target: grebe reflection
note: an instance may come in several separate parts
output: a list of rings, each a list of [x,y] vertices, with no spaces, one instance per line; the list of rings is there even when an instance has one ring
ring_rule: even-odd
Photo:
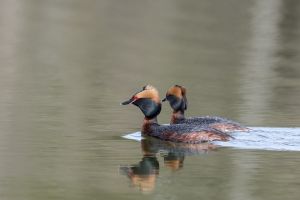
[[[150,192],[154,190],[158,175],[159,175],[160,164],[157,155],[163,157],[164,166],[173,172],[177,172],[177,171],[182,169],[184,165],[184,160],[186,155],[191,155],[207,153],[207,152],[216,148],[216,146],[210,143],[194,144],[176,143],[164,141],[150,137],[141,140],[141,148],[143,156],[140,162],[136,164],[130,165],[124,165],[119,168],[121,174],[126,175],[129,179],[133,187],[137,187],[143,192]]]

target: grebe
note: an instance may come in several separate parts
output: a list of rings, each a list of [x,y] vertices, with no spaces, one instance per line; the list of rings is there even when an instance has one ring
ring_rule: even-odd
[[[159,125],[157,121],[157,117],[161,110],[161,103],[157,89],[150,85],[145,85],[142,90],[136,93],[128,100],[121,103],[123,105],[132,104],[140,108],[144,115],[144,119],[141,134],[154,137],[164,140],[176,142],[193,143],[198,143],[212,141],[227,141],[232,137],[229,135],[213,128],[208,127],[204,127],[200,125],[186,124],[163,125]]]
[[[168,101],[173,110],[173,112],[171,118],[171,124],[190,124],[206,126],[212,128],[216,129],[223,132],[244,131],[248,131],[249,129],[245,127],[244,127],[238,123],[221,117],[213,117],[209,116],[199,117],[195,117],[185,118],[185,117],[184,113],[187,108],[187,104],[186,91],[185,87],[179,85],[175,85],[168,89],[166,96],[162,101]]]

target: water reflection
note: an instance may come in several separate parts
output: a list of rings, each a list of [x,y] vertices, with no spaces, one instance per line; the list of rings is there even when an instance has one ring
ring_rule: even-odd
[[[141,140],[141,149],[143,156],[141,160],[138,164],[120,166],[120,172],[125,175],[129,178],[133,187],[137,187],[143,192],[150,192],[155,189],[156,181],[159,174],[160,164],[157,155],[163,157],[164,167],[174,172],[175,172],[183,168],[184,164],[184,160],[186,155],[193,155],[197,154],[206,153],[216,148],[216,146],[212,144],[208,143],[198,144],[186,144],[176,143],[165,141],[160,140],[153,138],[148,137],[148,138]]]
[[[299,199],[299,189],[300,171],[299,152],[282,152],[222,149],[207,156],[186,156],[200,151],[188,150],[179,155],[173,152],[171,146],[144,159],[132,145],[141,145],[120,139],[124,131],[129,133],[139,129],[141,115],[133,108],[123,108],[118,105],[120,99],[132,92],[132,88],[149,83],[155,84],[163,95],[168,86],[176,83],[185,85],[191,91],[189,115],[217,115],[234,119],[248,126],[298,127],[300,123],[300,67],[300,0],[242,0],[214,1],[209,0],[165,1],[149,1],[132,0],[126,1],[104,0],[95,1],[67,0],[0,0],[0,148],[0,199],[113,199],[183,199],[188,196],[190,200],[202,198],[219,199]],[[157,185],[155,192],[170,196],[144,197],[127,187],[127,178],[117,175],[116,170],[120,164],[137,163],[137,168],[152,164],[152,182]],[[278,133],[270,136],[274,141],[282,143],[281,137],[289,140],[287,144],[293,144],[299,140]],[[159,120],[163,123],[170,122],[169,107],[164,107]],[[163,179],[166,171],[172,174],[172,188],[168,188],[169,179]],[[160,163],[159,169],[155,168],[155,159]],[[299,148],[298,143],[288,148]],[[253,141],[253,135],[248,137]]]

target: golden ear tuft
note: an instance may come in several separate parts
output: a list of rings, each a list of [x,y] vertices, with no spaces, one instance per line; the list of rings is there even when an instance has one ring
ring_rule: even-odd
[[[182,86],[181,87],[182,95],[185,96],[186,94],[186,88]]]
[[[182,96],[186,95],[186,88],[184,86],[178,85],[177,84],[173,87],[179,88],[181,91]]]
[[[148,84],[143,87],[142,91],[139,92],[135,94],[135,97],[140,98],[147,98],[151,99],[156,102],[159,103],[160,101],[158,90],[153,86]]]
[[[169,95],[174,95],[178,97],[179,98],[181,98],[183,96],[182,87],[178,85],[173,85],[175,86],[170,87],[168,90],[166,95],[168,96]]]
[[[143,89],[144,90],[148,90],[155,89],[155,87],[149,84],[148,84],[144,86]]]

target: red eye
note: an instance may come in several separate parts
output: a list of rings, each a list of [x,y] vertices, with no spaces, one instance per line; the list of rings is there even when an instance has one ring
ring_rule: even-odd
[[[140,99],[136,96],[132,96],[132,101],[137,101],[135,100]]]

